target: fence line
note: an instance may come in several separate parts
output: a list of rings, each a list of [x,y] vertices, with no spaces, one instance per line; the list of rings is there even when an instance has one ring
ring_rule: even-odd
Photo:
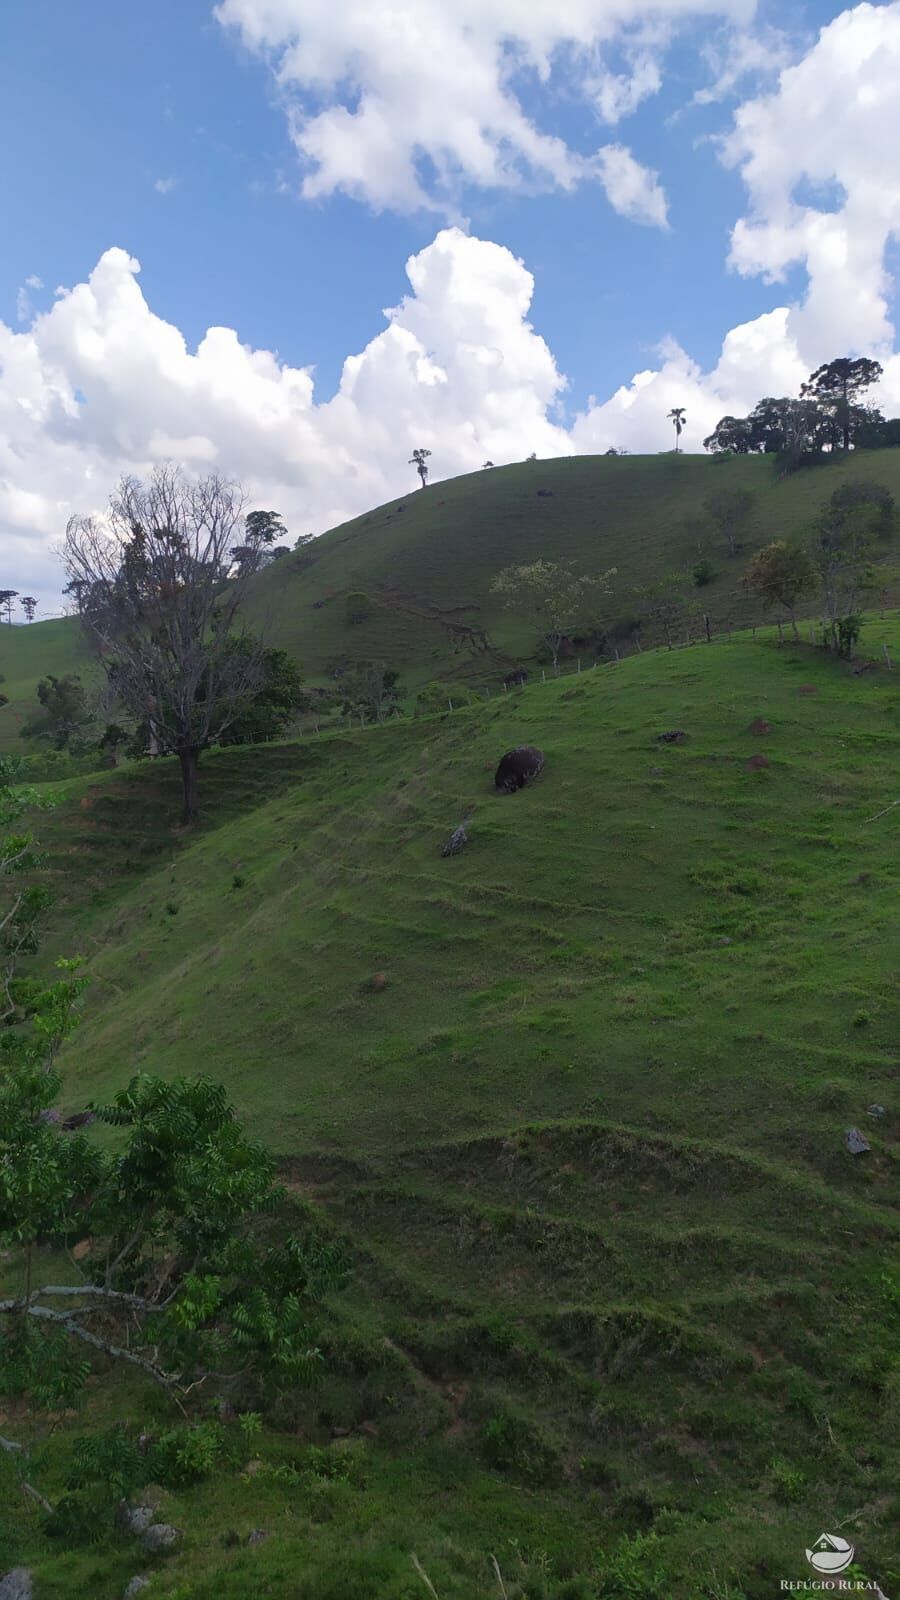
[[[692,635],[687,630],[682,641],[645,647],[635,638],[635,653],[679,651],[707,644],[718,645],[734,643],[774,643],[777,635],[779,647],[805,642],[785,636],[783,623],[779,622],[763,627],[757,626],[735,631],[728,625],[718,635],[709,631],[709,619],[704,615],[705,634]],[[602,657],[586,663],[581,656],[570,663],[559,664],[554,668],[542,667],[540,681],[544,683],[570,676],[576,676],[614,665],[623,659],[616,644],[611,657]],[[493,688],[489,685],[474,686],[455,702],[451,694],[447,699],[448,712],[452,713],[471,708],[492,698],[494,693],[510,694],[510,686],[504,681]],[[326,727],[325,732],[352,731],[354,720],[358,714],[361,727],[382,726],[401,717],[409,721],[408,715],[393,707],[391,712],[381,719],[354,712],[343,713],[340,720]],[[817,638],[815,626],[809,623],[809,645],[824,649],[824,641]],[[888,644],[882,640],[881,648],[887,670],[893,670],[894,666]],[[416,713],[420,718],[439,717],[448,713],[433,711]],[[317,721],[314,732],[319,736],[322,731]],[[515,685],[521,693],[528,684]],[[849,659],[856,659],[855,650]]]

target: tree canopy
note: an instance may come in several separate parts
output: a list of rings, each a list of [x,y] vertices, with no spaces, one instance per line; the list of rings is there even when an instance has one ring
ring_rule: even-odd
[[[712,433],[703,440],[705,450],[716,452],[779,454],[791,467],[819,457],[823,452],[837,448],[879,448],[900,442],[900,420],[886,422],[879,411],[862,403],[863,392],[882,377],[882,366],[872,359],[840,357],[821,366],[802,384],[799,398],[767,396],[759,401],[747,417],[723,416]]]
[[[570,564],[539,560],[531,564],[509,566],[496,575],[491,588],[507,609],[521,612],[531,620],[551,653],[554,668],[558,663],[560,649],[564,640],[578,625],[586,620],[592,594],[601,595],[609,592],[609,580],[617,573],[614,567],[596,577],[580,576],[572,571]]]

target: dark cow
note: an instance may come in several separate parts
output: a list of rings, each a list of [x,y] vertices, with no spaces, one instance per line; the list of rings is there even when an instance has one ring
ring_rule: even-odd
[[[535,747],[524,745],[507,752],[501,759],[495,777],[495,786],[500,793],[511,794],[517,792],[530,780],[538,776],[544,767],[544,753]]]
[[[528,680],[529,675],[527,669],[518,667],[505,677],[503,681],[505,688],[521,686]]]

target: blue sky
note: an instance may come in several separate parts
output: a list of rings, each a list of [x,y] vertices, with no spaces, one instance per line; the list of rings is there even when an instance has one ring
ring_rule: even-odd
[[[298,198],[298,163],[266,69],[214,20],[208,0],[154,0],[153,6],[110,0],[32,0],[6,9],[2,24],[2,206],[9,223],[0,242],[0,309],[14,323],[17,290],[33,274],[50,287],[34,304],[49,302],[52,287],[79,282],[104,248],[117,243],[141,260],[143,288],[156,313],[179,325],[192,345],[215,322],[234,327],[246,343],[278,351],[287,362],[315,366],[322,391],[333,391],[344,355],[362,348],[381,325],[381,311],[403,291],[403,261],[434,237],[434,217],[378,213],[342,195],[312,204]],[[664,89],[629,121],[629,141],[661,175],[670,198],[672,230],[665,236],[618,217],[595,190],[574,196],[462,193],[471,231],[508,245],[536,275],[534,319],[571,382],[574,402],[624,381],[648,362],[659,339],[671,333],[704,364],[713,359],[725,329],[770,307],[771,289],[724,269],[730,228],[743,203],[740,178],[724,169],[706,138],[728,127],[728,105],[689,108],[690,96],[705,77],[697,55],[700,28],[675,50]],[[554,128],[587,150],[598,140],[596,120],[589,110],[561,102],[552,121]],[[821,3],[796,13],[805,29],[828,20],[841,8]],[[153,182],[175,178],[174,189],[160,195]]]
[[[607,0],[521,0],[522,24],[510,45],[507,0],[401,0],[425,40],[384,37],[357,0],[225,0],[217,13],[210,1],[33,0],[5,6],[0,17],[0,318],[10,337],[0,369],[13,419],[21,419],[23,380],[31,423],[47,406],[31,394],[32,337],[45,394],[69,386],[75,420],[43,422],[44,432],[0,456],[0,516],[33,583],[46,582],[46,545],[71,496],[123,470],[144,470],[164,447],[225,467],[229,441],[218,411],[188,434],[161,415],[156,433],[146,421],[147,373],[132,375],[141,426],[114,430],[110,414],[129,410],[129,377],[106,370],[125,343],[155,338],[158,326],[113,325],[135,282],[151,315],[181,332],[192,355],[210,326],[233,329],[242,347],[274,353],[284,368],[313,368],[318,407],[334,395],[346,356],[366,352],[366,377],[388,358],[368,349],[385,327],[383,312],[409,293],[404,267],[449,227],[476,343],[497,351],[516,403],[529,383],[520,429],[490,430],[501,400],[487,394],[470,428],[455,401],[442,418],[433,395],[462,392],[451,351],[439,350],[442,324],[468,344],[464,314],[430,301],[410,313],[411,334],[445,378],[417,378],[424,431],[461,431],[444,468],[461,471],[482,450],[513,460],[542,417],[580,451],[617,437],[630,448],[665,448],[666,373],[703,426],[736,387],[719,359],[728,330],[753,326],[754,381],[779,392],[800,368],[850,347],[886,350],[893,334],[894,284],[879,275],[896,262],[897,230],[890,218],[844,216],[870,147],[895,129],[887,94],[872,128],[865,109],[900,35],[900,7],[812,3],[753,8],[752,0],[655,0],[617,8]],[[302,462],[272,448],[269,475],[315,530],[396,487],[382,456],[361,464],[346,502],[322,476],[312,437]],[[90,367],[75,311],[56,291],[86,284],[105,252],[116,249],[123,291],[110,289],[101,312],[104,370]],[[485,298],[519,293],[498,255],[466,253],[465,238],[509,251],[533,277],[533,296],[515,324],[484,329],[471,279],[485,270]],[[852,315],[820,241],[832,218],[861,243],[872,291]],[[839,105],[854,159],[795,156],[785,172],[783,149],[819,97],[825,145]],[[608,409],[615,392],[648,368],[659,378],[658,426],[630,400]],[[416,428],[417,394],[383,389],[404,438]],[[374,100],[385,151],[371,160],[355,114]],[[595,152],[626,152],[631,200]],[[850,34],[863,45],[855,82],[844,81]],[[550,349],[555,379],[525,331],[529,325]],[[44,477],[60,480],[49,504],[36,511]],[[469,158],[471,121],[488,150]],[[800,68],[811,87],[791,90],[787,78]],[[756,321],[782,307],[785,325]],[[486,179],[474,169],[497,158],[497,171]],[[543,50],[550,67],[544,82],[535,64]],[[413,167],[424,205],[409,194]],[[831,330],[841,349],[819,351]]]

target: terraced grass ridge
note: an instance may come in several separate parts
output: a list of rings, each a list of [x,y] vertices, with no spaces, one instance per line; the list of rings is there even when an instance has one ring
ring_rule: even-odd
[[[265,1426],[251,1467],[155,1497],[183,1538],[154,1568],[130,1540],[64,1553],[40,1532],[40,1516],[6,1485],[0,1568],[27,1562],[40,1600],[117,1596],[136,1571],[149,1571],[159,1600],[271,1596],[327,1600],[773,1600],[781,1583],[814,1577],[804,1553],[824,1529],[853,1540],[856,1573],[896,1595],[900,1416],[897,1266],[897,672],[836,662],[806,645],[780,647],[770,634],[636,656],[429,720],[214,755],[204,760],[206,817],[195,835],[177,830],[177,774],[166,760],[70,781],[40,825],[57,897],[42,955],[82,953],[91,982],[82,1026],[64,1051],[66,1110],[108,1094],[138,1068],[222,1079],[247,1123],[276,1150],[297,1212],[322,1216],[349,1240],[356,1267],[349,1287],[329,1301],[325,1382]],[[164,1401],[113,1374],[92,1384],[85,1412],[47,1428],[10,1416],[9,1433],[35,1432],[46,1483],[63,1482],[72,1436],[122,1415],[161,1416]],[[541,778],[510,798],[491,789],[499,754],[524,741],[546,752]],[[470,844],[446,860],[439,847],[464,817]],[[844,1132],[862,1129],[871,1150],[851,1156]]]
[[[900,503],[900,450],[863,451],[781,478],[774,457],[713,458],[671,454],[630,458],[580,457],[521,463],[431,483],[340,526],[258,575],[253,593],[251,621],[299,659],[310,683],[331,684],[333,667],[372,656],[399,670],[408,695],[430,679],[477,687],[495,685],[512,664],[534,655],[535,635],[526,623],[499,608],[490,583],[503,566],[543,559],[570,561],[585,575],[618,568],[611,594],[600,605],[597,620],[619,631],[621,652],[628,650],[628,621],[635,613],[634,591],[670,572],[685,573],[685,586],[718,631],[765,620],[741,581],[751,552],[775,538],[804,538],[817,511],[840,484],[857,479],[884,485]],[[0,629],[0,687],[10,703],[0,710],[0,750],[23,750],[18,728],[35,706],[35,684],[44,673],[79,672],[89,682],[93,668],[74,618]],[[739,556],[732,556],[705,505],[711,496],[737,490],[749,492],[753,503]],[[900,582],[889,544],[879,554],[880,589],[895,605],[900,599]],[[350,593],[363,593],[369,601],[362,621],[348,623],[345,602]],[[692,589],[691,570],[702,557],[709,560],[716,576],[701,589]]]

